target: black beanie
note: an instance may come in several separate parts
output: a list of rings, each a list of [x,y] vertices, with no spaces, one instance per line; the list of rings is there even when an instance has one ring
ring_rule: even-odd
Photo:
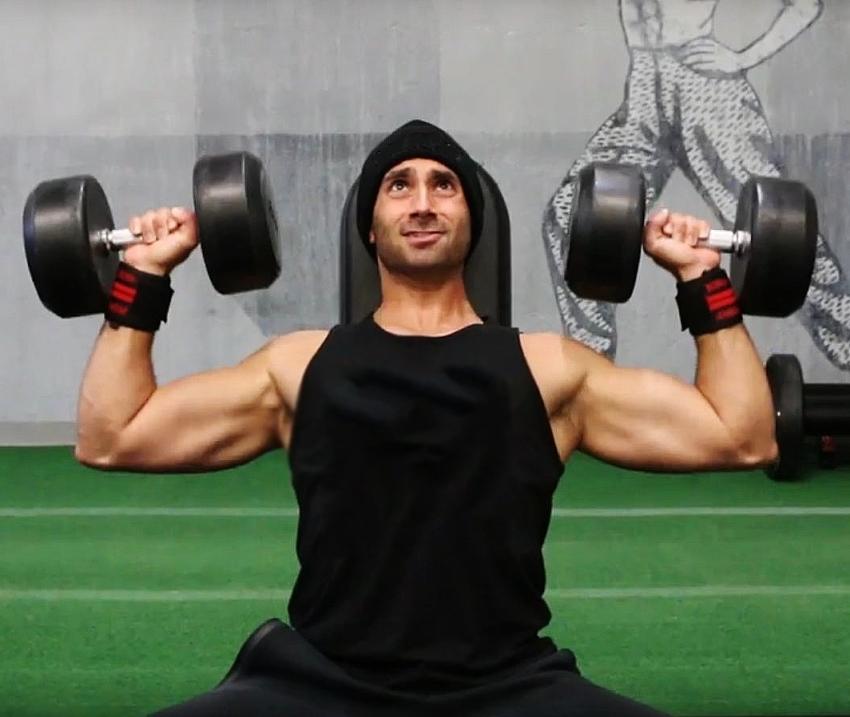
[[[477,172],[478,165],[452,137],[438,127],[421,120],[413,120],[392,132],[373,149],[364,162],[359,180],[357,203],[357,225],[362,241],[374,259],[376,251],[375,246],[369,242],[375,203],[385,174],[394,166],[407,159],[420,158],[438,161],[455,172],[460,180],[469,210],[471,237],[470,254],[480,236],[483,219],[483,198]]]

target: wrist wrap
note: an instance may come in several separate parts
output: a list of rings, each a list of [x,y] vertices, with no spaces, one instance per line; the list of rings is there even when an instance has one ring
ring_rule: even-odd
[[[105,315],[107,321],[114,326],[123,326],[154,333],[159,327],[161,322],[167,320],[167,315],[173,291],[171,287],[169,277],[144,272],[121,261],[118,267],[108,300]]]
[[[678,292],[676,298],[679,310],[682,330],[688,329],[693,336],[716,332],[742,322],[742,316],[737,297],[726,272],[719,267],[706,271],[698,278],[677,284]]]

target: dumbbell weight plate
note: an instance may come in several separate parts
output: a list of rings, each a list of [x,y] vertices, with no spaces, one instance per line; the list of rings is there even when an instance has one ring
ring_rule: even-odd
[[[228,154],[203,157],[197,161],[193,174],[193,191],[203,257],[211,282],[219,293],[228,294],[265,288],[277,278],[280,272],[278,227],[270,185],[262,164],[257,157],[247,152],[237,152]]]
[[[817,207],[813,196],[803,183],[766,177],[753,177],[745,184],[740,197],[735,223],[736,229],[751,232],[750,250],[743,256],[733,255],[730,265],[731,281],[738,295],[741,309],[746,314],[784,318],[799,309],[805,300],[813,272],[818,231]]]
[[[102,313],[105,307],[107,293],[112,283],[119,259],[117,254],[108,252],[102,245],[94,242],[94,235],[101,230],[114,228],[113,218],[104,192],[97,180],[89,175],[43,181],[28,195],[23,214],[23,232],[26,257],[31,277],[39,297],[46,308],[63,318]]]
[[[575,186],[570,223],[570,244],[565,270],[565,279],[572,290],[578,295],[585,298],[619,303],[627,301],[633,293],[640,259],[645,213],[645,183],[640,167],[595,162],[579,171]]]
[[[804,428],[803,413],[804,409],[803,392],[804,385],[802,371],[799,361],[793,354],[774,354],[768,360],[765,367],[774,405],[776,438],[779,449],[779,460],[766,470],[769,477],[778,481],[789,481],[799,477],[804,445]]]

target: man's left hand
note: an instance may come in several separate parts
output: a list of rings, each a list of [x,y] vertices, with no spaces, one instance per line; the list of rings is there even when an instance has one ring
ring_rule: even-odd
[[[720,262],[720,253],[714,250],[697,246],[698,240],[708,238],[710,230],[709,223],[691,215],[672,213],[666,209],[662,209],[651,216],[645,226],[643,246],[645,252],[658,264],[672,273],[680,281],[687,281],[698,277],[705,271],[715,268]]]

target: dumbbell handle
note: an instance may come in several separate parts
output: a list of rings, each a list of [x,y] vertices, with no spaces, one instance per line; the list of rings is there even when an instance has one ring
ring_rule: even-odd
[[[814,383],[803,385],[803,416],[804,434],[809,435],[850,435],[850,384],[826,383]]]
[[[119,251],[125,248],[138,244],[144,243],[144,239],[141,236],[133,234],[129,229],[124,228],[122,229],[102,230],[95,233],[93,238],[95,243],[100,244],[108,251]]]
[[[721,252],[743,256],[748,252],[751,241],[751,234],[745,231],[711,230],[707,239],[699,240],[697,246],[703,248],[709,248]]]

